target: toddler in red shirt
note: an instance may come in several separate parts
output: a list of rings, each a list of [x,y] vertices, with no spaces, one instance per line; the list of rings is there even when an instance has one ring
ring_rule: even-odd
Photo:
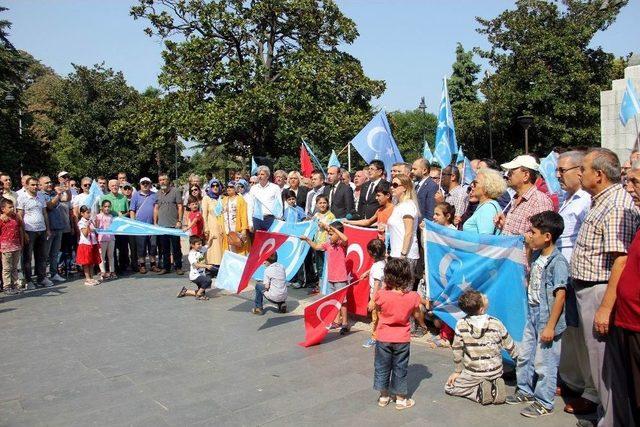
[[[21,257],[22,250],[23,236],[22,224],[19,218],[16,216],[13,203],[10,199],[2,198],[0,202],[0,251],[2,259],[2,275],[4,290],[5,294],[10,295],[20,292],[17,288],[18,274],[18,264]]]
[[[410,318],[418,314],[420,309],[420,295],[416,292],[405,290],[413,285],[413,277],[411,265],[405,258],[392,258],[387,261],[384,270],[384,280],[385,289],[378,290],[374,296],[374,303],[378,311],[377,338],[374,365],[374,389],[380,392],[378,405],[382,407],[388,405],[391,399],[390,394],[395,395],[396,409],[401,410],[409,408],[415,404],[414,400],[408,397],[407,375],[410,352]]]

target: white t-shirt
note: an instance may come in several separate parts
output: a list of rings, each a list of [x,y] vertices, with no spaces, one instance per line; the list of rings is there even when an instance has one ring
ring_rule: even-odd
[[[205,263],[205,255],[207,250],[207,246],[203,246],[199,251],[194,250],[190,250],[188,255],[188,259],[190,266],[189,279],[194,281],[197,277],[205,274],[205,268],[196,268],[195,264]]]
[[[270,300],[276,302],[284,302],[287,297],[286,272],[283,265],[277,262],[269,265],[264,271],[263,282],[265,286],[269,285],[269,289],[264,292],[264,296]]]
[[[528,290],[528,303],[531,305],[540,305],[540,295],[542,284],[542,276],[549,257],[541,255],[532,263],[531,269]]]
[[[412,259],[419,259],[419,255],[417,239],[417,229],[419,221],[418,209],[412,200],[405,200],[395,206],[387,222],[387,233],[390,237],[390,256],[396,258],[401,257],[405,228],[403,217],[410,216],[414,218],[410,244],[407,258]]]
[[[370,269],[369,276],[370,294],[373,295],[373,291],[375,283],[375,279],[381,282],[383,281],[385,262],[384,260],[374,262]]]
[[[83,217],[78,221],[78,227],[80,231],[79,244],[89,245],[98,244],[97,237],[93,224],[88,220]],[[84,228],[89,228],[88,236],[86,236],[82,233],[82,229],[86,229]]]
[[[26,191],[18,196],[16,208],[23,211],[23,222],[25,231],[38,232],[47,230],[44,214],[45,216],[44,210],[46,207],[46,203],[43,196],[40,194],[36,194],[36,196],[32,196]]]

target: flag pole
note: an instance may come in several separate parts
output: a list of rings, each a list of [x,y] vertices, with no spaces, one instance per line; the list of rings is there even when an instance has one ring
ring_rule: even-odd
[[[348,171],[351,172],[351,145],[349,142],[348,147]],[[637,123],[636,124],[637,126]]]

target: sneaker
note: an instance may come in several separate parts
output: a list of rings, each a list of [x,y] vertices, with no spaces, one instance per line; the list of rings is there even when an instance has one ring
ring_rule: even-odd
[[[30,282],[25,282],[25,284],[23,286],[24,290],[32,290],[36,289],[36,285],[34,283]]]
[[[517,392],[513,395],[507,396],[505,400],[505,403],[513,405],[522,403],[533,402],[534,400],[533,396],[529,396],[519,391],[515,391]]]
[[[39,284],[44,287],[50,287],[54,286],[54,283],[50,280],[48,278],[44,278]]]
[[[493,398],[493,404],[504,404],[506,399],[506,389],[504,380],[502,378],[498,378],[492,382],[492,389],[491,393]]]
[[[64,282],[66,279],[62,277],[58,274],[55,274],[52,278],[51,276],[51,280],[55,282]]]
[[[362,347],[367,348],[369,348],[375,345],[376,344],[376,340],[372,339],[374,338],[369,338],[362,346]]]
[[[177,268],[175,271],[176,274],[179,275],[183,275],[184,273],[184,272],[181,268]]]
[[[259,308],[253,308],[251,312],[256,315],[262,315],[263,313],[263,309]]]
[[[402,399],[396,398],[396,403],[395,408],[398,410],[402,410],[410,408],[415,405],[415,401],[412,399],[408,398]]]
[[[334,322],[327,326],[328,331],[329,330],[341,329],[342,325]]]
[[[291,287],[295,289],[299,289],[303,288],[303,285],[299,283],[295,282],[292,282],[291,285]]]
[[[578,419],[576,425],[578,427],[596,427],[596,422],[588,419]]]
[[[481,382],[481,383],[478,389],[477,399],[478,403],[484,405],[488,405],[493,403],[492,390],[492,384],[489,380],[485,380]]]
[[[151,266],[151,271],[155,273],[160,273],[158,272],[162,271],[160,268],[153,264]]]
[[[541,416],[552,414],[553,410],[548,409],[535,400],[532,404],[521,411],[520,414],[526,417],[531,418],[537,418]]]
[[[350,327],[347,325],[343,325],[345,326],[341,326],[339,333],[341,335],[345,335],[350,331]]]
[[[22,290],[18,289],[10,288],[6,288],[2,291],[6,294],[4,295],[11,296],[18,295],[23,293]]]

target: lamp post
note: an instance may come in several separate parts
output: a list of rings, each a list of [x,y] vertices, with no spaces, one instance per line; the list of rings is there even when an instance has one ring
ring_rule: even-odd
[[[425,101],[425,97],[421,97],[420,104],[419,102],[418,108],[422,113],[425,118],[426,116],[426,110],[427,106]],[[426,128],[425,131],[423,133],[423,143],[426,142]]]
[[[524,130],[525,150],[525,154],[529,154],[528,135],[528,128],[533,124],[534,118],[533,116],[528,115],[525,115],[517,117],[517,120],[520,125]]]

